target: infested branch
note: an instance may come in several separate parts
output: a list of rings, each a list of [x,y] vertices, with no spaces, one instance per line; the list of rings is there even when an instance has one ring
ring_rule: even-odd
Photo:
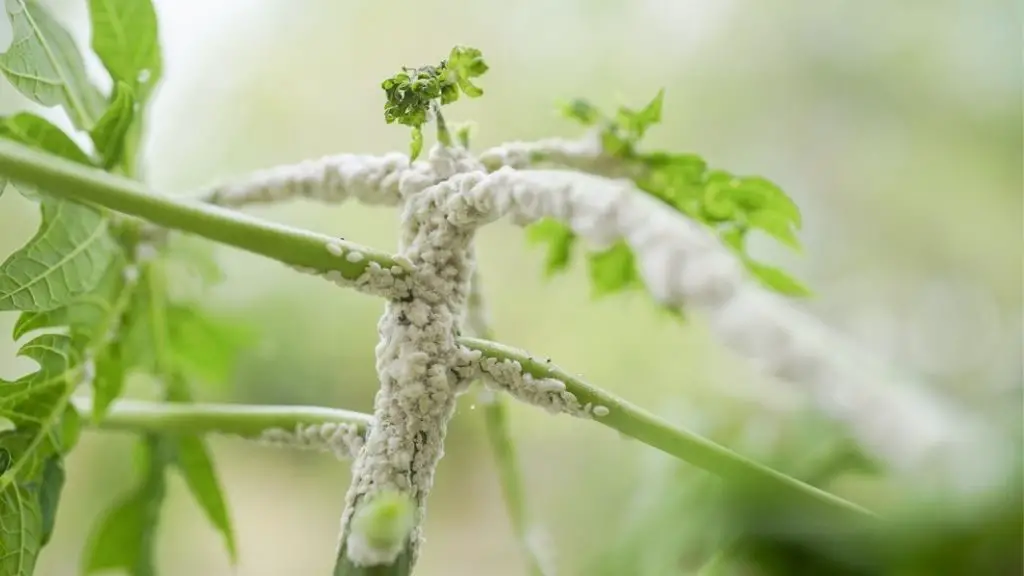
[[[228,404],[155,402],[123,399],[114,402],[99,421],[86,417],[82,422],[98,430],[131,432],[137,434],[202,435],[221,435],[238,437],[269,445],[331,452],[340,458],[352,458],[357,453],[368,428],[372,426],[372,416],[347,410],[302,406],[271,406]],[[87,397],[73,397],[72,403],[78,412],[84,415],[92,414],[92,400]]]
[[[732,252],[702,226],[627,183],[574,172],[551,170],[515,170],[507,167],[490,174],[474,173],[454,177],[409,200],[407,214],[426,214],[443,209],[451,222],[490,222],[506,216],[520,226],[548,217],[562,222],[597,249],[606,248],[622,239],[634,252],[638,270],[652,296],[665,305],[703,311],[714,333],[730,348],[756,362],[766,374],[800,385],[822,413],[845,424],[862,445],[892,468],[940,484],[956,482],[958,469],[967,461],[985,469],[981,477],[995,478],[993,453],[975,449],[980,445],[998,446],[982,423],[973,421],[922,388],[918,383],[901,379],[821,323],[750,280]]]

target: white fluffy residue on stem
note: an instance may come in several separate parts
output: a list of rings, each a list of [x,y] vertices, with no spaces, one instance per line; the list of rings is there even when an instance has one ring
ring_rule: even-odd
[[[261,444],[296,449],[314,450],[333,453],[338,459],[345,460],[353,458],[358,454],[363,444],[363,437],[358,426],[352,424],[332,422],[299,424],[292,430],[288,430],[281,428],[273,428],[265,430],[254,440]]]
[[[340,552],[356,566],[385,565],[396,561],[394,555],[384,555],[377,549],[359,545],[360,539],[349,538],[353,518],[362,503],[374,495],[390,489],[408,495],[416,505],[416,525],[409,538],[409,551],[413,564],[418,553],[422,521],[437,464],[443,455],[443,443],[448,423],[454,411],[456,395],[469,384],[476,371],[462,358],[456,343],[458,324],[464,312],[473,266],[470,244],[475,227],[472,223],[453,224],[440,209],[418,214],[406,210],[402,219],[401,253],[416,267],[409,295],[390,300],[379,323],[380,341],[376,349],[377,365],[380,387],[375,400],[374,424],[353,467],[353,476],[341,521]],[[430,160],[436,174],[444,179],[467,167],[452,151],[434,148]],[[416,195],[415,186],[432,185],[428,179],[416,182],[405,182],[404,193]]]
[[[200,198],[208,202],[227,207],[239,207],[247,205],[271,203],[300,198],[330,203],[340,203],[352,198],[364,204],[393,206],[400,203],[399,183],[403,174],[411,170],[407,156],[396,152],[381,156],[346,154],[328,156],[295,164],[278,166],[256,171],[244,177],[210,187],[201,193]]]
[[[595,249],[608,248],[621,238],[633,249],[639,271],[652,295],[664,304],[703,311],[716,335],[731,349],[751,359],[771,375],[804,386],[805,394],[827,415],[846,424],[861,445],[897,471],[913,473],[916,480],[938,481],[949,487],[984,488],[997,475],[999,444],[986,426],[962,414],[917,383],[897,376],[816,320],[750,280],[733,253],[701,225],[635,188],[630,182],[559,170],[515,170],[506,166],[490,174],[480,172],[456,176],[410,200],[412,211],[423,214],[445,212],[452,224],[490,222],[506,215],[521,226],[549,216],[568,225]]]

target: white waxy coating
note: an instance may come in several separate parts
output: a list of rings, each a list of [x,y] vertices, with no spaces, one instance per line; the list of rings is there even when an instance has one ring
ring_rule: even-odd
[[[607,248],[622,239],[633,251],[638,269],[652,295],[664,304],[703,311],[720,340],[737,352],[755,361],[769,374],[800,385],[823,413],[846,424],[860,444],[896,470],[964,489],[984,488],[985,483],[1001,473],[995,456],[1005,445],[985,423],[968,418],[916,383],[899,377],[813,318],[751,281],[734,254],[704,227],[626,182],[562,170],[514,170],[506,166],[488,175],[482,172],[457,175],[410,199],[405,212],[429,219],[441,208],[454,225],[479,226],[508,215],[515,224],[525,225],[547,217],[563,222],[595,249]],[[991,450],[977,450],[976,446],[996,446]],[[968,475],[966,470],[985,470]]]
[[[342,256],[344,252],[343,247],[339,244],[333,242],[329,242],[326,246],[327,251],[332,255],[338,257]]]

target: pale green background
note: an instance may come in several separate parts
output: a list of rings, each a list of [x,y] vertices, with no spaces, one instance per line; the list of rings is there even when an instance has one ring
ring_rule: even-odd
[[[401,66],[435,62],[456,42],[481,47],[492,69],[481,81],[487,97],[453,106],[451,118],[477,120],[479,147],[511,139],[578,134],[553,112],[558,101],[584,95],[603,105],[641,104],[666,86],[665,124],[651,133],[650,143],[703,154],[714,166],[770,177],[796,198],[805,212],[804,256],[786,254],[767,243],[760,252],[795,271],[819,292],[812,309],[883,356],[993,414],[1019,419],[1021,332],[1021,88],[1019,3],[996,0],[881,1],[539,0],[518,1],[158,0],[166,64],[164,80],[151,108],[146,159],[150,183],[162,191],[185,191],[244,171],[336,152],[382,152],[407,146],[407,130],[383,124],[381,80]],[[541,278],[541,253],[526,246],[521,232],[503,224],[481,234],[481,265],[499,339],[544,355],[600,385],[673,418],[684,407],[726,413],[743,397],[775,407],[792,399],[707,338],[699,320],[681,328],[657,316],[645,299],[633,296],[590,302],[582,268],[550,283]],[[217,290],[215,305],[247,317],[265,328],[262,343],[247,353],[235,381],[200,393],[205,399],[314,404],[369,409],[375,385],[372,356],[381,302],[338,289],[250,255],[225,250],[218,253],[230,279]],[[348,469],[326,457],[296,456],[219,439],[213,443],[237,531],[241,559],[232,571],[217,537],[175,477],[159,547],[164,573],[257,576],[329,573]],[[617,517],[649,451],[600,427],[516,406],[512,414],[533,507],[552,532],[566,574],[611,541]],[[506,523],[473,398],[466,396],[457,414],[431,504],[420,574],[522,574],[520,559]],[[75,575],[88,526],[131,480],[130,441],[87,435],[73,455],[55,536],[37,573],[44,576]],[[395,247],[395,214],[351,205],[326,209],[297,204],[253,213],[387,249]],[[0,254],[10,253],[35,229],[35,209],[16,194],[0,198]],[[87,48],[85,0],[48,1]],[[1,341],[0,374],[12,377],[30,366],[13,358],[14,344]],[[29,106],[8,84],[0,83],[0,108],[8,112]],[[2,314],[0,330],[6,332],[16,316]],[[3,23],[0,46],[11,37]]]

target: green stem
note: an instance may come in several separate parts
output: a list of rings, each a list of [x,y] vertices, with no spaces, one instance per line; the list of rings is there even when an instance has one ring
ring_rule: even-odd
[[[120,212],[143,218],[157,225],[199,235],[208,239],[272,258],[291,265],[320,270],[337,270],[347,279],[356,279],[372,261],[387,269],[397,264],[385,254],[321,235],[266,222],[200,202],[147,192],[139,183],[94,169],[8,141],[0,141],[0,174],[38,187],[54,195],[76,201],[95,204]],[[490,341],[462,338],[462,343],[491,357],[518,361],[526,371],[536,376],[561,379],[581,403],[605,406],[610,411],[608,415],[596,418],[598,422],[732,482],[754,483],[777,492],[836,510],[863,516],[872,514],[863,508],[750,460],[702,437],[674,426],[634,405],[585,383],[545,362],[536,360],[523,352]],[[325,248],[330,241],[338,245],[345,251],[359,251],[364,258],[356,263],[333,255]]]
[[[158,402],[123,399],[113,403],[105,416],[98,423],[86,418],[82,423],[100,430],[151,434],[192,435],[219,434],[240,436],[251,439],[257,438],[264,432],[271,429],[293,430],[299,425],[330,423],[354,424],[363,432],[371,423],[371,416],[346,410],[304,406],[274,406],[202,403],[180,403]],[[92,400],[86,397],[73,397],[72,401],[79,413],[89,413],[92,409]]]
[[[54,155],[41,152],[8,140],[0,139],[0,175],[36,186],[51,195],[74,201],[101,206],[119,212],[141,218],[159,226],[198,235],[210,240],[274,259],[289,265],[320,271],[338,270],[347,280],[356,280],[374,261],[386,270],[397,264],[390,256],[382,252],[327,236],[261,220],[247,215],[194,200],[174,197],[149,191],[139,182],[80,165]],[[341,248],[340,257],[327,251],[329,242]],[[358,252],[363,258],[347,258],[351,252]]]
[[[529,540],[529,525],[522,470],[519,465],[516,448],[509,425],[507,399],[503,396],[497,396],[483,404],[485,428],[492,454],[494,458],[500,485],[511,525],[526,558],[527,567],[531,576],[545,576],[543,559],[538,552],[531,547]],[[493,333],[486,318],[486,313],[479,272],[475,269],[471,279],[470,291],[467,303],[469,314],[466,324],[467,331],[488,339],[493,338]]]
[[[434,113],[437,126],[437,138],[439,143],[446,147],[450,148],[453,144],[451,136],[441,110],[441,106],[435,100],[432,104],[433,113]]]
[[[482,353],[484,357],[518,362],[524,371],[537,378],[552,378],[565,382],[567,391],[575,395],[581,404],[607,407],[608,415],[593,417],[595,421],[716,475],[729,482],[773,492],[777,495],[814,505],[836,512],[857,517],[874,517],[873,513],[855,504],[751,460],[703,437],[675,426],[633,404],[595,387],[543,360],[537,360],[525,352],[497,343],[479,339],[463,337],[459,339],[460,344]]]

